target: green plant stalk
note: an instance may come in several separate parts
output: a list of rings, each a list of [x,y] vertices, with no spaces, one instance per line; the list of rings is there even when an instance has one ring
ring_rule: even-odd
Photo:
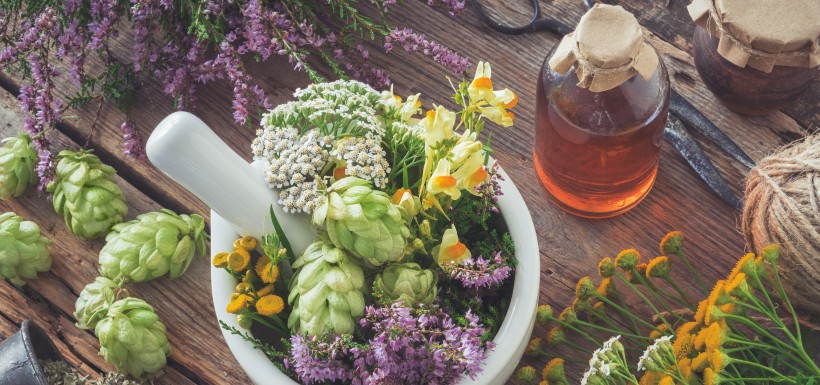
[[[695,278],[698,285],[703,292],[701,294],[709,293],[709,289],[702,280],[700,276],[687,257],[685,253],[682,248],[675,254],[684,261],[684,263],[689,271]]]
[[[653,303],[640,291],[632,284],[631,284],[621,272],[617,271],[615,273],[619,279],[628,285],[630,288],[632,290],[640,296],[643,300],[660,319],[661,319],[663,323],[667,325],[668,330],[673,330],[672,326],[666,319]]]
[[[658,287],[651,283],[649,279],[645,277],[638,273],[638,271],[633,269],[632,273],[637,275],[638,278],[644,286],[648,288],[648,290],[652,295],[655,300],[672,316],[676,317],[678,321],[686,320],[681,316],[676,314],[666,301],[664,301],[658,296],[659,294],[664,297],[667,298],[668,293],[666,293],[659,289]],[[633,290],[637,290],[636,286]],[[677,301],[682,304],[684,302]],[[669,326],[671,327],[671,323]]]
[[[626,309],[616,304],[600,294],[596,292],[594,296],[603,302],[617,309],[621,314],[625,314],[635,320],[654,330],[659,332],[663,332],[662,330],[658,329],[655,325],[651,324],[636,316],[630,312]]]
[[[690,310],[694,310],[694,304],[689,301],[690,300],[686,299],[686,295],[678,285],[668,276],[664,278],[667,283],[677,292],[679,297],[683,302]]]

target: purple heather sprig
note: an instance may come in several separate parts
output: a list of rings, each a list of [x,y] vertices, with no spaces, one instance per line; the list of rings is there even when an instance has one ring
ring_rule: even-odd
[[[291,337],[291,356],[286,362],[286,366],[295,372],[299,380],[309,385],[326,381],[345,381],[357,385],[396,384],[429,384],[433,385],[454,384],[465,375],[473,379],[482,371],[481,364],[486,358],[487,350],[495,347],[492,342],[482,343],[481,338],[485,331],[477,317],[468,311],[465,315],[466,325],[461,327],[441,308],[434,306],[406,307],[398,302],[386,307],[367,307],[360,323],[365,333],[372,335],[367,344],[354,344],[349,337],[307,337],[296,335]]]
[[[35,169],[39,179],[38,190],[42,192],[53,178],[56,164],[52,153],[49,148],[50,144],[45,131],[54,127],[62,118],[62,100],[54,95],[53,90],[54,86],[52,78],[60,75],[57,70],[51,63],[43,64],[40,58],[32,53],[28,58],[31,69],[32,84],[21,87],[18,98],[21,104],[21,108],[24,114],[23,122],[24,128],[33,139],[33,144],[39,159]]]
[[[144,147],[139,136],[131,122],[126,121],[122,123],[120,128],[123,134],[123,152],[129,159],[140,160],[144,160],[146,155]]]
[[[418,33],[408,28],[396,29],[386,36],[384,45],[385,49],[389,52],[393,49],[395,44],[399,45],[409,52],[419,52],[446,67],[457,74],[464,74],[472,66],[468,59],[459,55],[454,51],[434,41],[428,40],[424,34]]]
[[[476,289],[485,289],[500,285],[510,276],[512,269],[504,260],[500,251],[493,258],[485,260],[482,256],[465,260],[462,264],[449,266],[446,269],[452,278],[460,282],[465,288]]]

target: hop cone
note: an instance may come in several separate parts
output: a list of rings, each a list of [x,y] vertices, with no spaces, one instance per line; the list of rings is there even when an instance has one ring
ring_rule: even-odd
[[[337,334],[352,333],[359,318],[363,313],[365,305],[363,293],[364,283],[364,275],[360,266],[344,251],[325,241],[317,241],[308,246],[304,254],[295,260],[293,266],[297,270],[291,282],[288,301],[292,306],[292,311],[287,324],[294,332],[312,335],[320,335],[325,332],[333,332]]]
[[[131,297],[119,300],[110,305],[106,315],[96,324],[95,333],[100,342],[100,355],[108,362],[116,366],[119,371],[137,378],[143,378],[160,370],[166,363],[166,357],[170,355],[171,349],[165,333],[166,329],[150,305],[141,299]]]
[[[18,137],[9,137],[2,140],[0,148],[0,199],[6,199],[13,196],[16,197],[22,195],[28,186],[36,182],[37,179],[34,170],[34,165],[37,159],[37,155],[34,149],[30,146],[31,139],[27,134],[23,133]]]
[[[48,184],[47,190],[53,193],[53,204],[56,212],[64,216],[65,222],[71,232],[82,238],[95,238],[106,234],[113,225],[122,221],[127,213],[127,207],[124,195],[113,179],[115,172],[113,168],[102,163],[98,157],[87,151],[75,152],[68,150],[62,150],[59,155],[60,160],[56,169],[55,180]]]
[[[204,255],[206,248],[205,220],[199,215],[178,215],[166,208],[160,211],[142,214],[132,221],[115,225],[106,237],[106,243],[100,252],[100,275],[113,279],[127,279],[133,282],[141,282],[157,278],[169,273],[172,279],[179,277],[186,271],[195,255]]]
[[[371,182],[354,177],[346,177],[331,185],[324,203],[314,212],[313,221],[315,225],[324,225],[333,244],[343,249],[375,266],[401,259],[410,233],[404,218],[404,209],[392,203],[388,194],[371,188]]]
[[[33,222],[25,220],[14,212],[8,212],[0,215],[0,279],[9,279],[14,285],[23,285],[25,280],[35,278],[38,272],[44,272],[50,270],[52,261],[48,248],[51,243],[47,238],[41,235],[39,226]]]
[[[422,269],[417,263],[396,263],[387,267],[375,280],[374,287],[391,303],[401,301],[408,306],[414,306],[419,303],[431,304],[436,296],[438,275],[431,270]]]
[[[76,326],[81,329],[94,329],[99,321],[106,316],[111,304],[120,299],[128,297],[127,291],[119,287],[118,283],[105,277],[97,277],[94,282],[87,285],[81,292],[75,304],[75,310],[74,315],[77,320]]]

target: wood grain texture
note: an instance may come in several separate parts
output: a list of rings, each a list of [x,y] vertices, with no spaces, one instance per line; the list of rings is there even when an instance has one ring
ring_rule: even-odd
[[[494,84],[515,90],[520,95],[515,128],[495,129],[493,140],[495,155],[525,197],[539,237],[542,267],[539,299],[559,310],[573,301],[575,281],[582,276],[596,276],[597,261],[632,246],[649,258],[657,254],[657,242],[667,231],[675,229],[686,232],[688,253],[709,281],[724,275],[746,248],[738,228],[739,214],[716,198],[668,143],[662,150],[659,175],[651,194],[631,212],[609,220],[587,220],[568,215],[549,202],[532,169],[532,144],[534,140],[535,82],[545,55],[560,37],[545,33],[504,37],[485,26],[470,6],[459,19],[423,6],[421,1],[410,1],[390,9],[389,19],[394,25],[407,26],[468,56],[474,62],[481,60],[492,62]],[[692,64],[690,40],[693,28],[686,12],[687,0],[629,0],[617,2],[636,14],[668,68],[673,87],[757,160],[780,146],[817,129],[820,118],[818,82],[793,105],[781,113],[747,119],[722,107],[701,82]],[[225,345],[213,315],[206,261],[197,261],[185,276],[173,282],[164,279],[128,288],[154,305],[167,325],[174,350],[171,366],[161,383],[249,384]],[[109,368],[97,356],[94,337],[70,326],[75,296],[96,274],[96,255],[102,243],[80,241],[71,235],[43,198],[32,197],[0,202],[0,210],[13,210],[41,224],[48,237],[55,240],[55,270],[30,284],[27,293],[5,290],[0,295],[0,332],[12,331],[22,316],[35,317],[38,307],[24,307],[23,312],[6,314],[6,304],[40,295],[52,316],[45,321],[76,358],[72,363],[83,362],[88,374]],[[90,148],[117,169],[131,206],[131,216],[162,206],[208,216],[207,206],[148,164],[129,161],[122,156],[120,125],[126,116],[111,105],[102,105],[99,122],[90,141]],[[453,107],[445,70],[421,57],[396,50],[387,55],[371,44],[371,64],[390,69],[396,92],[403,95],[422,92],[425,108],[435,103]],[[231,89],[225,82],[218,82],[201,89],[196,113],[234,149],[249,160],[253,130],[235,125],[230,111]],[[136,107],[127,114],[145,139],[160,120],[173,111],[171,99],[162,93],[163,85],[148,79],[138,90]],[[276,59],[264,64],[251,64],[255,77],[276,104],[287,100],[295,89],[309,84],[305,74],[293,72],[285,60]],[[96,104],[75,112],[78,118],[59,127],[58,144],[73,147],[89,138]],[[696,135],[734,190],[741,191],[747,169]],[[585,11],[579,0],[541,1],[542,13],[574,25]],[[526,20],[528,12],[522,1],[483,0],[498,16]],[[19,128],[16,103],[4,92],[0,100],[0,131]],[[127,31],[123,33],[113,49],[119,56],[130,57]],[[4,74],[0,81],[12,94],[20,84],[20,80]],[[580,378],[580,365],[568,373],[573,380]],[[539,367],[547,361],[527,358],[525,362]],[[686,282],[686,274],[678,269],[673,275]],[[543,337],[547,333],[538,327],[535,334]],[[691,282],[686,289],[695,294]]]

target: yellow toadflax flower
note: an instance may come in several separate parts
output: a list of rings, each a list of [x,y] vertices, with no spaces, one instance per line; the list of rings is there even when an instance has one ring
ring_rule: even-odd
[[[260,315],[269,316],[280,313],[284,308],[284,302],[282,298],[277,295],[265,295],[260,298],[256,303],[256,310]]]
[[[464,243],[459,241],[457,232],[454,225],[449,229],[445,230],[440,245],[433,248],[432,253],[441,267],[449,264],[458,264],[471,257],[471,253]]]
[[[486,170],[484,164],[484,157],[479,152],[475,152],[461,165],[453,172],[453,176],[456,178],[458,188],[463,189],[474,195],[479,195],[475,188],[486,180],[489,175]]]
[[[441,142],[455,136],[453,129],[456,118],[456,114],[442,106],[438,106],[435,110],[430,110],[426,113],[426,117],[421,120],[420,124],[425,127],[425,144],[428,149],[435,147]]]
[[[514,121],[514,114],[506,110],[513,108],[517,104],[518,100],[517,95],[509,89],[494,91],[491,76],[491,68],[489,63],[479,62],[474,78],[468,87],[468,92],[470,99],[470,104],[467,109],[474,108],[478,110],[480,114],[491,121],[505,127],[511,126]]]
[[[447,195],[454,200],[460,199],[461,194],[461,190],[459,187],[457,178],[450,173],[450,164],[448,160],[442,158],[438,163],[436,168],[429,180],[427,186],[427,190],[431,193],[435,194],[442,193]]]

